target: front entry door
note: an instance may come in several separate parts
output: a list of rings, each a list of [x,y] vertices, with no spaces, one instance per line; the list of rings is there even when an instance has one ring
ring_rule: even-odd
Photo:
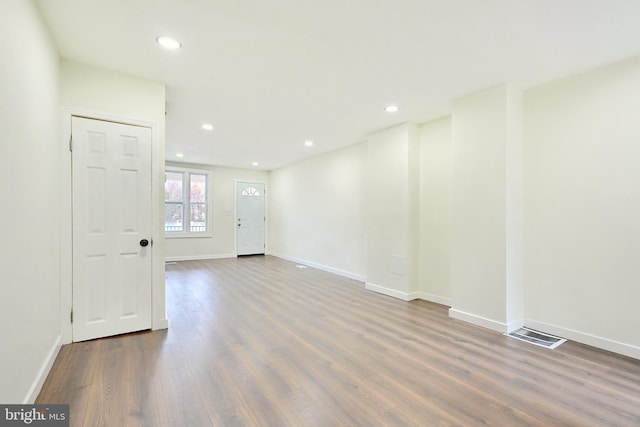
[[[79,341],[114,335],[151,328],[152,281],[151,230],[152,222],[151,199],[151,129],[147,128],[84,118],[72,117],[73,244],[73,341]]]
[[[262,183],[248,182],[237,182],[237,237],[238,255],[244,255],[265,254],[265,185]]]

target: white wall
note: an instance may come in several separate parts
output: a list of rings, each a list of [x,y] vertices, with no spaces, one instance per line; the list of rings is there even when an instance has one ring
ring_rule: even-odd
[[[419,163],[417,129],[416,124],[405,124],[379,131],[369,135],[367,141],[367,151],[366,180],[367,196],[364,214],[366,219],[367,237],[367,288],[403,299],[413,299],[412,293],[418,291],[418,226],[419,193],[418,188],[418,161]]]
[[[639,121],[636,114],[640,109],[640,58],[525,91],[524,104],[520,93],[507,85],[479,94],[454,108],[453,116],[420,125],[420,247],[419,252],[420,274],[419,297],[447,304],[455,297],[453,277],[468,285],[456,288],[466,310],[504,326],[524,316],[525,324],[561,336],[639,358],[640,288],[636,283],[640,274],[640,166]],[[370,272],[363,257],[368,247],[362,223],[367,205],[364,199],[344,198],[345,193],[363,194],[366,184],[366,143],[276,170],[271,175],[271,249],[295,259],[310,260],[326,267],[355,272],[366,279]],[[393,217],[396,198],[381,200],[378,215]],[[379,168],[393,167],[393,156],[404,156],[404,147],[389,151],[388,165],[380,159]],[[454,150],[453,139],[461,136],[470,140],[465,150]],[[389,194],[396,184],[381,178],[379,185]],[[464,228],[452,231],[452,219],[465,220]],[[453,261],[453,242],[463,257]],[[334,169],[353,179],[333,178]],[[453,185],[453,168],[457,168],[457,184]],[[410,191],[402,179],[400,191]],[[390,236],[388,243],[392,247],[397,236]]]
[[[451,177],[452,171],[451,148],[451,116],[423,124],[419,128],[420,154],[420,245],[419,249],[420,281],[419,289],[422,298],[435,302],[447,305],[451,304]]]
[[[568,337],[640,358],[640,284],[640,59],[635,59],[527,91],[525,95],[525,215],[526,261],[525,313],[528,323]]]
[[[453,112],[453,134],[452,221],[452,306],[455,310],[492,321],[502,323],[506,317],[506,302],[504,289],[506,270],[506,161],[505,148],[506,126],[506,86],[501,86],[470,95],[455,102]]]
[[[62,163],[63,181],[67,183],[63,196],[67,198],[64,202],[63,235],[62,307],[63,313],[69,313],[71,302],[71,236],[70,181],[70,153],[65,145],[70,131],[70,113],[79,113],[87,116],[152,126],[152,201],[154,205],[153,246],[153,329],[168,327],[165,308],[164,263],[165,254],[164,241],[164,156],[165,104],[165,88],[164,84],[62,59],[60,79],[60,97],[63,108],[62,119]],[[66,339],[70,337],[70,325],[67,321],[63,326],[63,334]]]
[[[364,280],[366,268],[365,228],[364,221],[366,145],[361,143],[272,171],[270,179],[269,250],[272,254],[331,270],[352,277]]]
[[[58,120],[58,56],[33,4],[29,1],[17,0],[5,0],[0,15],[0,107],[0,142],[2,149],[0,160],[0,192],[2,199],[0,222],[3,228],[0,249],[0,269],[2,276],[0,283],[0,323],[2,327],[0,338],[0,402],[7,404],[32,402],[36,397],[47,370],[47,363],[53,360],[57,352],[60,334],[60,190]]]
[[[519,90],[509,85],[502,85],[472,94],[455,102],[453,107],[452,124],[453,161],[452,166],[452,303],[451,316],[504,332],[523,326],[523,272],[522,149],[522,96]]]
[[[510,331],[523,327],[524,317],[524,212],[524,133],[523,125],[524,117],[523,91],[518,88],[507,86],[506,112],[507,118],[505,157],[506,163],[506,284],[505,296],[506,302],[506,322]]]
[[[269,194],[268,186],[269,172],[265,171],[171,162],[167,162],[167,166],[185,167],[210,171],[213,186],[212,191],[212,237],[186,238],[166,238],[166,260],[210,259],[236,256],[236,240],[237,225],[235,215],[235,180],[259,181],[267,183],[267,198]]]
[[[115,115],[128,118],[154,121],[160,125],[160,142],[164,149],[165,99],[165,85],[161,83],[63,59],[61,63],[61,102],[63,106],[95,112]]]
[[[367,208],[366,187],[367,143],[361,143],[273,171],[270,178],[271,188],[270,200],[271,214],[269,218],[270,234],[270,251],[276,255],[317,266],[365,281],[367,280],[366,256],[368,249],[364,222]],[[415,263],[419,283],[413,293],[424,299],[446,304],[450,302],[451,129],[451,121],[448,117],[417,126],[419,144],[414,144],[413,158],[415,175],[410,176],[408,171],[409,159],[406,128],[399,127],[401,143],[398,147],[392,143],[386,148],[390,150],[379,157],[384,169],[388,168],[388,156],[399,156],[406,168],[399,167],[401,185],[416,195],[413,206],[409,206],[408,196],[404,198],[403,222],[413,221],[415,229],[420,228],[420,233],[412,233],[415,237],[413,251],[420,254]],[[383,172],[377,174],[382,184],[373,184],[372,188],[387,188],[392,197],[398,193]],[[386,198],[389,194],[385,193],[378,211],[386,216],[392,203]],[[412,244],[407,239],[399,245],[401,250],[407,253]],[[389,249],[389,240],[382,240],[378,247]],[[391,262],[386,254],[385,272],[389,271]],[[415,181],[413,189],[408,187],[411,180]],[[404,297],[410,297],[405,287]],[[397,225],[392,221],[394,231]]]

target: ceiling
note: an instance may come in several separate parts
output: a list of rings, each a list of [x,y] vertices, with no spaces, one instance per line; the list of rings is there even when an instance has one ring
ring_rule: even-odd
[[[166,159],[196,163],[270,170],[365,140],[368,133],[408,121],[420,123],[449,113],[452,100],[481,89],[508,82],[527,87],[640,54],[640,0],[201,0],[37,0],[38,5],[62,57],[166,83]],[[181,50],[165,51],[154,40],[161,35],[171,35],[182,43]],[[390,115],[383,108],[389,104],[398,104],[399,111]],[[213,123],[213,131],[202,130],[202,123]],[[305,147],[305,140],[314,140],[314,147]]]

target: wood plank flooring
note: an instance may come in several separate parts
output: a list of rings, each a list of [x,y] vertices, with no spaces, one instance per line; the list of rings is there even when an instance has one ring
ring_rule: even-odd
[[[167,310],[170,321],[169,330],[138,333],[63,346],[36,403],[70,403],[71,426],[489,426],[640,426],[640,361],[568,341],[556,350],[545,349],[449,318],[446,307],[423,301],[405,302],[364,290],[364,284],[314,269],[298,269],[293,263],[270,256],[183,262],[167,266]]]

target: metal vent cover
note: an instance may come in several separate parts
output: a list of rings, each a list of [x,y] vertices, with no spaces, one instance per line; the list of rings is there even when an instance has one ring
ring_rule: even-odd
[[[507,334],[510,337],[518,339],[529,343],[547,348],[554,349],[567,341],[566,339],[554,336],[538,331],[524,327]]]

